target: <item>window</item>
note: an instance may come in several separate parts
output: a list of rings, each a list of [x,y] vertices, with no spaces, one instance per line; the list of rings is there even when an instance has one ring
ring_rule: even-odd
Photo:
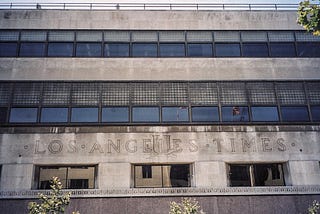
[[[37,122],[37,118],[38,108],[11,108],[10,117],[9,122],[12,123],[33,123]]]
[[[85,57],[94,57],[101,56],[101,44],[99,43],[78,43],[76,47],[76,56]]]
[[[295,46],[294,43],[270,43],[270,55],[273,57],[292,57],[296,56]]]
[[[189,121],[188,111],[188,107],[163,107],[162,110],[162,121],[165,122],[185,122]]]
[[[73,43],[49,43],[48,46],[48,56],[57,57],[69,57],[73,56]]]
[[[171,44],[160,44],[160,56],[163,57],[180,57],[185,56],[185,45],[183,44],[169,43]]]
[[[266,122],[279,121],[278,112],[277,107],[271,106],[264,107],[260,106],[255,106],[257,107],[251,107],[252,119],[252,121],[261,122]]]
[[[132,45],[132,56],[139,57],[153,57],[157,56],[157,44],[153,43],[136,43]]]
[[[50,181],[54,175],[55,176],[59,177],[61,182],[64,189],[91,189],[95,188],[95,176],[96,166],[40,166],[35,168],[37,173],[36,177],[37,183],[37,189],[50,189]]]
[[[71,117],[71,122],[98,122],[98,108],[88,107],[87,108],[83,107],[75,107],[77,108],[72,108]]]
[[[229,122],[245,122],[249,121],[248,111],[248,107],[238,106],[232,106],[234,107],[228,106],[230,107],[222,107],[222,121]]]
[[[17,44],[15,43],[0,43],[0,57],[13,57],[17,55]]]
[[[102,122],[109,122],[114,123],[129,122],[129,112],[128,107],[106,107],[102,108]]]
[[[215,55],[218,57],[236,57],[240,56],[240,44],[236,43],[216,43],[215,46]]]
[[[135,122],[159,122],[159,108],[157,107],[133,107],[132,110],[132,121]]]
[[[209,107],[192,107],[192,121],[195,122],[218,122],[219,120],[219,114],[218,107],[211,107],[207,106]]]
[[[320,121],[320,106],[311,106],[311,108],[312,120],[318,122]]]
[[[104,55],[110,57],[128,57],[129,55],[129,44],[127,43],[108,43],[110,44],[105,44]]]
[[[229,174],[230,186],[285,186],[283,171],[283,167],[281,163],[272,163],[270,164],[233,164],[229,165]]]
[[[45,56],[45,43],[21,43],[20,48],[20,54],[18,55],[25,57],[34,57]]]
[[[168,187],[191,187],[190,174],[190,165],[186,164],[174,164],[172,165],[134,165],[134,185],[136,188],[143,187],[155,188]]]
[[[193,57],[211,57],[212,55],[212,44],[203,44],[199,43],[201,44],[188,44],[188,56]]]
[[[309,118],[308,111],[307,107],[303,106],[291,106],[286,107],[282,106],[281,109],[282,120],[285,122],[298,122],[309,121]]]
[[[48,108],[42,108],[41,111],[41,117],[40,122],[45,123],[58,123],[67,122],[68,120],[68,108],[52,108],[46,107]]]
[[[242,55],[245,57],[267,57],[268,55],[268,47],[266,43],[243,43],[242,48]]]
[[[320,43],[316,42],[311,42],[307,43],[297,43],[297,48],[298,56],[301,57],[320,57]]]
[[[6,123],[7,121],[7,108],[5,107],[0,107],[0,123]]]

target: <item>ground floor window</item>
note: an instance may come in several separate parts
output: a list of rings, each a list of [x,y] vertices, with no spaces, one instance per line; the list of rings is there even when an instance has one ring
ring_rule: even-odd
[[[95,188],[95,182],[96,166],[39,166],[35,168],[37,176],[36,177],[37,189],[50,189],[50,180],[52,180],[52,177],[58,177],[62,184],[64,189],[91,189]]]
[[[190,177],[191,172],[191,168],[189,164],[182,164],[160,165],[149,165],[144,164],[144,165],[133,165],[134,171],[134,187],[139,188],[143,187],[147,188],[147,187],[151,188],[181,187],[190,187],[191,185]]]
[[[285,184],[283,173],[283,164],[279,163],[272,163],[268,164],[229,164],[229,176],[230,186],[284,186]]]

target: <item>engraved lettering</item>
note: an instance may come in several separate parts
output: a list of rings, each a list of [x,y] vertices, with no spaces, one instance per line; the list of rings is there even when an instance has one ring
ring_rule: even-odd
[[[235,152],[235,141],[234,143],[235,139],[234,138],[230,138],[231,150],[231,152]]]
[[[35,150],[35,154],[43,154],[47,151],[43,148],[41,151],[40,147],[40,143],[42,145],[39,140],[36,140]]]
[[[213,139],[213,143],[216,143],[217,147],[217,152],[220,153],[221,153],[221,143],[222,139]]]
[[[243,138],[241,138],[242,144],[242,148],[243,152],[247,152],[248,150],[246,149],[250,149],[252,146],[252,152],[255,152],[256,150],[254,146],[255,144],[255,139],[253,138],[250,140],[249,141]]]
[[[190,140],[189,143],[190,147],[189,145],[189,151],[192,152],[197,152],[198,150],[198,146],[196,140]]]
[[[272,150],[272,149],[269,144],[270,143],[270,139],[268,138],[261,138],[262,144],[262,148],[264,152],[271,152]]]
[[[126,142],[125,147],[126,151],[130,153],[134,153],[137,152],[137,141],[135,140],[130,140]]]
[[[285,150],[286,152],[286,145],[284,144],[285,140],[282,138],[278,138],[280,139],[277,139],[276,143],[278,146],[278,151],[284,152]]]
[[[100,144],[96,143],[94,143],[94,144],[89,152],[90,153],[92,153],[96,151],[96,150],[101,153],[105,153],[104,152]]]
[[[76,153],[78,150],[76,146],[76,141],[75,140],[71,140],[67,145],[68,146],[67,151],[70,153]]]
[[[59,140],[54,140],[50,142],[48,146],[48,148],[49,152],[53,154],[57,154],[61,152],[63,148],[63,145],[61,141]]]
[[[115,143],[111,140],[108,140],[107,147],[107,153],[112,153],[111,150],[112,147],[114,151],[118,153],[120,153],[120,140],[118,140],[120,139],[116,140],[116,144],[113,144]]]
[[[153,148],[152,144],[151,139],[143,139],[143,153],[152,153]]]

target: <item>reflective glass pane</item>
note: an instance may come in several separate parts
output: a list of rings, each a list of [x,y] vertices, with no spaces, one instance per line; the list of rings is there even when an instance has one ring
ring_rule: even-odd
[[[18,55],[23,56],[34,57],[41,56],[45,56],[45,43],[21,43],[20,48],[20,54]]]
[[[16,56],[17,46],[17,44],[15,43],[0,43],[0,56],[3,57],[7,57]]]
[[[219,121],[219,114],[218,107],[192,107],[192,121],[195,122],[215,122]]]
[[[294,43],[270,43],[270,55],[274,57],[292,57],[296,56],[295,50],[295,46]]]
[[[162,121],[165,122],[185,122],[189,121],[188,112],[188,107],[163,107],[162,110]]]
[[[36,108],[11,108],[10,117],[9,122],[12,123],[35,123],[37,120],[37,115],[38,109]]]
[[[160,56],[169,57],[178,57],[185,56],[185,45],[183,44],[160,44]]]
[[[230,168],[229,174],[230,182],[230,186],[251,186],[250,175],[249,169],[249,165],[230,165],[229,170]]]
[[[106,107],[102,108],[102,122],[129,122],[129,112],[128,107]]]
[[[232,107],[222,107],[222,121],[231,122],[244,122],[249,121],[248,111],[248,107],[234,106]]]
[[[51,123],[58,122],[67,122],[68,120],[68,108],[42,108],[41,113],[41,117],[40,122],[46,123],[47,122]]]
[[[279,121],[278,112],[277,107],[251,107],[252,119],[252,121]]]
[[[71,122],[98,122],[98,108],[84,108],[80,107],[78,108],[72,108],[71,118]]]
[[[188,44],[188,56],[195,57],[211,57],[212,55],[212,44]]]
[[[236,43],[219,43],[215,44],[215,55],[218,57],[235,57],[240,56],[240,44]]]
[[[320,106],[311,106],[311,112],[313,121],[315,121],[319,122],[320,120]]]
[[[132,56],[141,57],[153,57],[157,56],[157,44],[153,43],[136,43],[132,45]]]
[[[266,43],[243,43],[242,48],[242,55],[245,57],[264,57],[268,56],[268,47]]]
[[[108,44],[105,44],[105,47],[104,52],[105,56],[116,57],[128,57],[129,55],[129,44],[127,43],[112,43]]]
[[[133,107],[132,110],[132,116],[133,122],[159,122],[159,108],[157,107]]]
[[[282,120],[286,122],[296,122],[305,121],[309,121],[309,117],[307,107],[301,106],[297,106],[295,107],[281,107],[281,110]]]
[[[163,178],[164,187],[186,187],[190,186],[190,172],[189,165],[178,164],[174,164],[174,165],[163,166],[163,175],[167,175],[166,174],[166,172],[169,172],[170,176],[170,181],[168,178],[167,180],[165,176]]]
[[[0,123],[6,123],[7,121],[7,108],[5,107],[1,107],[0,110]]]
[[[320,57],[320,43],[316,42],[312,42],[308,43],[297,43],[297,48],[298,56],[303,57]]]
[[[88,57],[101,56],[101,43],[78,43],[77,45],[76,52],[76,56],[86,56]]]
[[[73,43],[49,43],[48,46],[48,56],[73,56]]]

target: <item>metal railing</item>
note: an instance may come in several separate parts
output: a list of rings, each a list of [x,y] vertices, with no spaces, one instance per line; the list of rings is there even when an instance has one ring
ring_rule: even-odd
[[[298,4],[238,4],[209,4],[201,3],[197,4],[193,3],[188,4],[186,3],[0,3],[0,10],[11,9],[17,9],[32,10],[36,9],[63,10],[185,10],[198,11],[202,10],[207,11],[232,10],[243,10],[247,11],[266,10],[277,10],[275,11],[284,10],[297,10]]]

